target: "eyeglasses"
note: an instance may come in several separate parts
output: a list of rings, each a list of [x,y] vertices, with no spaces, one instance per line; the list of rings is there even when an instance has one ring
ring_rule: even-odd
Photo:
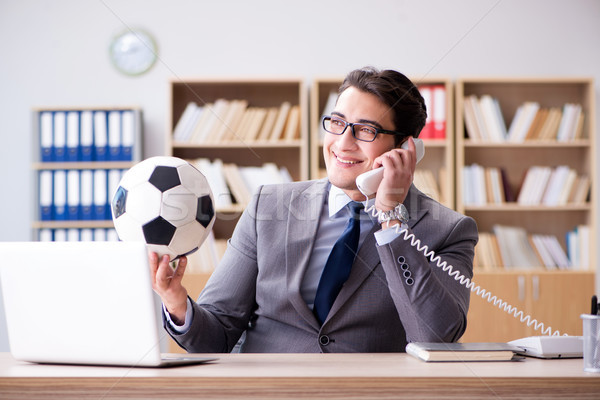
[[[347,127],[350,127],[353,137],[358,140],[367,142],[371,142],[375,140],[378,134],[385,134],[407,136],[399,132],[380,129],[368,124],[356,123],[350,123],[340,118],[333,116],[324,116],[322,119],[323,128],[329,133],[336,135],[341,135],[345,132]]]

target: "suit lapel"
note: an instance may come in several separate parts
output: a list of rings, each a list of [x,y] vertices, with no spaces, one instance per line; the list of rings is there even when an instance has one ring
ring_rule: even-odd
[[[409,192],[406,199],[405,198],[404,204],[409,214],[409,220],[407,225],[412,229],[429,211],[425,208],[421,206],[420,196],[425,196],[412,184]]]
[[[382,228],[376,221],[360,248],[354,262],[349,278],[342,288],[331,309],[327,319],[334,315],[354,293],[370,275],[380,262],[376,246],[377,242],[375,238],[374,233]],[[409,213],[409,218],[408,225],[411,230],[428,212],[427,209],[420,209],[416,206],[419,204],[418,197],[422,194],[412,185],[404,204]]]
[[[324,179],[315,182],[305,190],[292,193],[288,210],[286,235],[285,239],[286,259],[286,281],[288,298],[298,313],[310,324],[319,329],[317,321],[301,295],[300,289],[304,275],[308,266],[317,233],[321,212],[327,191],[328,181]]]

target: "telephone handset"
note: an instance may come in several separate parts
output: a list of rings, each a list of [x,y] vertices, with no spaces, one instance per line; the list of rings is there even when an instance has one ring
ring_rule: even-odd
[[[375,193],[383,177],[383,167],[381,167],[362,174],[356,178],[356,185],[360,192],[367,197]],[[417,138],[413,138],[416,147],[417,163],[422,159],[425,153],[424,145],[422,140]],[[408,149],[408,143],[406,140],[401,146],[401,148]]]
[[[466,277],[457,270],[451,265],[444,261],[417,238],[407,229],[403,228],[399,223],[395,228],[402,238],[419,251],[434,264],[450,275],[453,279],[468,288],[468,289],[499,308],[519,319],[528,326],[534,325],[535,330],[540,330],[544,335],[555,336],[561,336],[557,330],[553,332],[551,327],[547,326],[525,314],[496,296],[472,282],[470,278]],[[357,187],[363,195],[367,198],[376,192],[380,183],[383,178],[383,167],[381,167],[362,174],[357,177],[356,182]],[[423,157],[425,152],[423,140],[414,138],[417,157],[417,164]],[[380,212],[371,204],[365,211],[377,217]],[[408,149],[408,142],[402,144],[401,148]]]

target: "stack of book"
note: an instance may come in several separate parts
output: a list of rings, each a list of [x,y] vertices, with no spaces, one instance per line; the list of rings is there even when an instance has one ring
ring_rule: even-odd
[[[227,246],[227,239],[216,239],[212,230],[203,243],[197,251],[188,256],[189,263],[186,269],[186,273],[212,273],[217,266],[225,251]]]
[[[520,205],[534,206],[538,205],[551,206],[560,206],[570,204],[584,204],[587,200],[591,183],[588,175],[584,174],[579,175],[575,170],[566,166],[559,166],[554,168],[547,166],[532,166],[526,172],[517,196],[515,197],[510,186],[506,173],[502,168],[492,167],[484,167],[478,164],[473,164],[463,167],[463,203],[467,206],[482,206],[492,204],[502,204],[508,202],[516,202]]]
[[[38,236],[36,239],[40,241],[69,241],[73,242],[82,241],[119,241],[116,230],[113,228],[43,228],[38,231]]]
[[[230,163],[224,163],[219,159],[211,160],[204,158],[194,159],[188,161],[204,174],[208,181],[212,191],[215,202],[215,209],[220,210],[226,209],[234,204],[238,204],[244,207],[249,203],[254,193],[260,185],[291,182],[292,178],[285,167],[279,167],[273,163],[266,163],[261,166],[240,166]]]
[[[419,138],[424,139],[445,139],[446,137],[447,108],[446,95],[446,89],[444,85],[427,85],[419,85],[418,88],[425,101],[427,112],[426,124],[419,135]]]
[[[506,142],[519,143],[530,140],[554,140],[564,142],[573,141],[582,138],[584,115],[580,104],[567,103],[561,108],[557,107],[543,108],[536,102],[525,102],[519,106],[510,125],[507,129],[498,100],[488,95],[484,95],[479,98],[474,95],[464,97],[464,114],[467,136],[474,141],[493,142]]]
[[[567,252],[569,260],[570,260],[571,268],[577,270],[586,270],[590,269],[590,227],[586,225],[578,225],[571,231],[567,232],[566,236]]]
[[[584,204],[587,200],[591,184],[588,175],[578,175],[576,171],[566,166],[560,166],[553,168],[546,166],[532,166],[527,171],[522,185],[517,198],[517,202],[522,205],[535,205],[556,206],[570,204]]]
[[[251,142],[276,142],[285,141],[292,142],[300,138],[300,124],[301,118],[299,105],[293,105],[287,101],[276,107],[258,107],[250,106],[246,100],[229,100],[220,98],[212,103],[207,103],[200,106],[193,102],[188,103],[181,116],[174,127],[173,138],[175,144],[223,144],[234,142],[242,143]]]
[[[102,220],[106,221],[112,219],[110,207],[112,197],[125,170],[121,169],[73,169],[39,170],[38,175],[39,212],[38,221],[95,221]]]
[[[133,161],[139,158],[140,154],[134,154],[134,144],[139,138],[139,131],[141,123],[141,113],[137,110],[130,109],[116,110],[46,110],[39,112],[40,162],[79,162],[102,161]]]
[[[499,225],[493,225],[493,232],[480,232],[479,241],[475,249],[475,256],[474,267],[478,269],[490,270],[500,268],[545,268],[550,270],[561,269],[589,269],[589,227],[583,225],[579,226],[573,231],[567,233],[567,253],[562,247],[556,235],[544,234],[530,234],[522,227]]]
[[[437,183],[432,171],[427,169],[421,169],[417,168],[414,173],[414,185],[422,192],[433,199],[439,202],[444,202],[445,199],[444,192]],[[440,176],[443,177],[445,169],[440,170]],[[441,182],[446,182],[446,179],[440,179]]]
[[[463,203],[468,206],[481,206],[489,204],[502,204],[506,202],[514,201],[513,195],[507,180],[506,172],[503,169],[495,167],[484,167],[478,164],[474,164],[464,166],[463,171]]]

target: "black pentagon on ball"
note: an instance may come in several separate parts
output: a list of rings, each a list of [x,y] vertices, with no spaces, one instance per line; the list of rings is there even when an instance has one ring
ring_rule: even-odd
[[[164,166],[157,166],[154,170],[148,181],[158,189],[162,192],[166,191],[181,184],[180,178],[176,167]]]
[[[128,191],[122,187],[119,186],[113,198],[112,205],[113,214],[115,219],[119,217],[125,213],[126,209],[126,203]]]
[[[213,218],[214,214],[213,204],[209,195],[205,195],[197,199],[198,203],[196,219],[204,228],[208,228],[207,227]]]
[[[143,225],[142,229],[143,231],[146,243],[150,244],[163,245],[169,245],[177,228],[163,218],[159,216],[153,220]]]

